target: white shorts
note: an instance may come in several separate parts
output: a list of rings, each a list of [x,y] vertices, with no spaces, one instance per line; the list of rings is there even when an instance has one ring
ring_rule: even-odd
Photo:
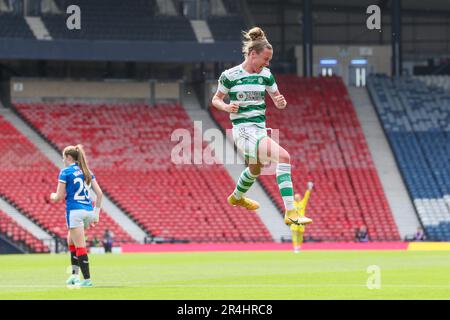
[[[235,143],[237,147],[244,155],[250,162],[251,160],[247,158],[253,158],[253,161],[257,160],[258,154],[258,147],[261,139],[267,136],[267,129],[259,127],[255,125],[249,126],[241,126],[233,127],[233,138]]]
[[[69,229],[73,228],[82,227],[87,228],[90,224],[90,223],[94,221],[95,217],[94,211],[89,211],[81,209],[77,210],[71,210],[68,214],[67,212],[66,219],[67,225]]]

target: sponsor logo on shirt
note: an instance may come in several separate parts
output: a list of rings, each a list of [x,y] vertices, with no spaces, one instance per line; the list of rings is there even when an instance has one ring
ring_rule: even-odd
[[[264,100],[263,92],[257,91],[249,91],[245,92],[241,91],[237,93],[236,96],[239,101],[246,101],[244,100],[253,101],[260,101]]]

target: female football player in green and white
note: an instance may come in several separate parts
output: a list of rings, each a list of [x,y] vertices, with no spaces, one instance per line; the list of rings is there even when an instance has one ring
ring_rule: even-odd
[[[268,67],[273,54],[273,50],[262,29],[255,27],[243,33],[243,52],[245,59],[243,63],[224,71],[219,78],[218,88],[212,100],[212,104],[218,109],[230,113],[230,119],[233,125],[233,138],[238,148],[245,156],[248,167],[241,173],[234,191],[228,198],[230,205],[241,206],[249,210],[255,210],[259,208],[259,203],[244,196],[260,174],[262,167],[272,161],[277,163],[276,176],[279,188],[285,207],[285,213],[284,220],[287,225],[296,224],[306,225],[312,223],[311,219],[299,216],[298,211],[294,208],[293,189],[291,173],[290,157],[289,153],[268,136],[265,124],[265,91],[267,91],[278,109],[284,109],[287,104],[284,96],[280,94],[275,80]],[[224,97],[229,94],[230,104],[224,103]]]

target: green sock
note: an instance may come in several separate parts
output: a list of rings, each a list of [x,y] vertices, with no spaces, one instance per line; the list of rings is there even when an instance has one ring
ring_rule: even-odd
[[[276,170],[276,175],[277,181],[280,191],[286,210],[290,210],[294,209],[293,202],[294,202],[293,191],[293,186],[291,178],[291,165],[286,163],[278,163]]]
[[[241,199],[244,193],[245,194],[246,193],[256,180],[258,176],[253,175],[250,171],[248,167],[241,173],[235,189],[233,193],[236,199]]]

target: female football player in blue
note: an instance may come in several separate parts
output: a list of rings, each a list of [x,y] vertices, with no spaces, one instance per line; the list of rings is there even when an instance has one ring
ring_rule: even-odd
[[[84,287],[88,287],[93,285],[90,278],[89,263],[87,253],[85,237],[85,230],[89,227],[94,227],[99,221],[99,216],[103,194],[92,172],[88,169],[86,157],[82,145],[68,146],[63,150],[63,161],[66,167],[60,171],[56,193],[51,193],[50,200],[56,202],[66,199],[66,217],[67,225],[69,230],[67,239],[69,248],[71,254],[72,274],[66,282],[69,285],[76,285]],[[91,186],[96,196],[95,210],[89,195],[89,190]],[[80,281],[79,274],[80,268],[83,275],[84,280]]]

